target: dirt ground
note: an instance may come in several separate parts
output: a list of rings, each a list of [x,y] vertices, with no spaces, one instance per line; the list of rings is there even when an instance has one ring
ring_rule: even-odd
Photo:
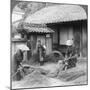
[[[40,73],[42,72],[39,70],[37,70],[30,74],[25,76],[22,80],[18,81],[13,81],[12,83],[12,87],[13,89],[18,88],[29,88],[38,87],[42,87],[57,86],[72,85],[76,85],[87,84],[87,61],[86,59],[84,60],[79,60],[76,67],[71,69],[65,70],[67,71],[58,72],[58,68],[57,63],[46,63],[42,66],[38,66],[38,68],[39,68],[43,71],[45,70],[49,73],[47,74]]]

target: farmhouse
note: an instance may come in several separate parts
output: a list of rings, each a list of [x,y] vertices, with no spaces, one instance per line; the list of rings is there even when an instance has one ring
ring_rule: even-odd
[[[85,11],[81,6],[77,5],[54,5],[56,6],[52,6],[46,7],[38,11],[32,15],[28,16],[24,21],[26,23],[30,24],[34,23],[32,24],[37,24],[41,25],[42,24],[46,24],[46,26],[50,28],[54,31],[53,35],[50,36],[52,40],[48,43],[51,43],[52,46],[51,47],[52,50],[57,49],[63,51],[64,51],[64,47],[66,40],[70,39],[71,41],[73,38],[74,42],[75,48],[76,46],[81,53],[81,56],[86,56],[87,54],[87,16]],[[49,47],[46,48],[50,49]]]

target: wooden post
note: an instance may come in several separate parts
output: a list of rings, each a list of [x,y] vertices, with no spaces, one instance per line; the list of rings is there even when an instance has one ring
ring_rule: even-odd
[[[27,52],[26,50],[23,54],[23,61],[26,62],[27,62]]]
[[[50,35],[50,34],[46,36],[46,48],[47,46],[46,50],[46,54],[50,54],[52,50],[52,41]]]

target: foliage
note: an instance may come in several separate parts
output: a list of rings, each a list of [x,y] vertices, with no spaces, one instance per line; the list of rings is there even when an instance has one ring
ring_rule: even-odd
[[[46,5],[46,3],[42,2],[43,3],[39,2],[19,2],[21,3],[17,4],[17,8],[18,7],[23,11],[25,12],[25,16],[24,16],[25,18],[28,14],[32,14],[36,12],[36,11],[41,9],[45,7]]]

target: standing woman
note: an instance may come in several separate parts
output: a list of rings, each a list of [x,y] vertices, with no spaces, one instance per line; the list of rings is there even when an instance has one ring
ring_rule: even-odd
[[[40,65],[43,65],[44,63],[44,59],[45,53],[44,48],[41,44],[41,42],[42,41],[38,40],[37,48],[38,58],[39,56],[39,61]]]

